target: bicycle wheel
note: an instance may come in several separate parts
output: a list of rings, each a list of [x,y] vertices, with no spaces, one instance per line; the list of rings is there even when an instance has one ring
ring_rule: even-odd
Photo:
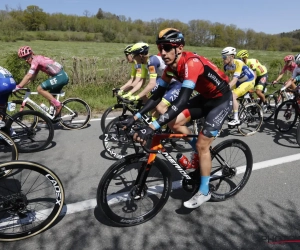
[[[275,126],[281,133],[287,132],[292,129],[292,128],[295,124],[297,120],[298,114],[298,105],[294,103],[296,102],[293,100],[289,100],[285,101],[279,105],[275,112],[274,121]]]
[[[124,110],[124,105],[122,104],[115,104],[115,105],[110,107],[105,111],[101,117],[100,124],[101,130],[104,134],[106,127],[110,121],[110,118],[108,118],[108,115],[113,112],[117,112],[117,116],[119,116]],[[126,109],[126,111],[128,110],[132,115],[133,113],[128,109]]]
[[[239,132],[245,136],[249,136],[255,134],[260,128],[263,121],[263,112],[260,105],[256,103],[247,103],[239,112],[240,125],[238,127]]]
[[[118,122],[126,119],[128,115],[123,115],[125,116],[120,116],[113,119],[106,127],[104,134],[103,144],[104,148],[109,155],[116,159],[120,159],[126,156],[126,155],[130,155],[138,152],[143,149],[141,148],[140,143],[136,143],[132,141],[132,139],[127,136],[127,132],[117,125]],[[140,121],[139,121],[135,123],[137,126],[139,122],[143,125],[145,124]]]
[[[217,145],[211,150],[212,160],[212,168],[210,182],[210,190],[212,194],[211,200],[216,201],[221,201],[229,198],[235,195],[243,189],[250,177],[252,170],[253,163],[253,159],[251,150],[248,145],[244,142],[240,140],[236,139],[231,139],[222,142]]]
[[[52,123],[48,117],[41,113],[37,111],[31,110],[26,110],[17,113],[7,120],[5,129],[9,132],[11,137],[15,142],[19,152],[25,153],[30,152],[34,152],[39,151],[47,147],[51,142],[54,136],[54,129]]]
[[[266,96],[267,108],[267,109],[268,110],[264,111],[263,116],[263,120],[266,121],[270,120],[274,114],[276,109],[278,105],[277,104],[277,98],[272,95],[270,96]]]
[[[19,159],[18,158],[18,153],[17,148],[14,142],[11,137],[10,138],[7,134],[0,130],[0,163],[2,162],[6,162]]]
[[[300,123],[298,123],[297,127],[296,138],[297,143],[300,147]]]
[[[157,157],[149,170],[147,165],[148,157],[145,153],[132,155],[127,156],[123,159],[116,162],[106,171],[100,181],[97,192],[97,204],[101,212],[106,215],[106,217],[116,225],[126,227],[141,224],[153,218],[163,207],[168,200],[172,185],[170,172],[167,165],[162,160]],[[144,185],[141,187],[141,180],[148,170],[147,177]]]
[[[62,183],[56,174],[48,168],[38,163],[26,161],[14,161],[0,164],[0,170],[11,169],[12,171],[10,174],[0,179],[0,241],[12,241],[19,240],[31,237],[43,231],[53,224],[63,208],[64,202],[64,191]]]
[[[89,106],[84,100],[77,98],[70,98],[62,102],[62,108],[59,116],[61,120],[60,119],[60,124],[64,127],[68,129],[80,129],[86,126],[88,123],[91,117],[91,110]]]

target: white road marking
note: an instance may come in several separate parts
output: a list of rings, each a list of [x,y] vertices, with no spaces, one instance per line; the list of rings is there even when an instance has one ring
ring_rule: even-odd
[[[83,211],[95,208],[97,205],[96,199],[89,199],[91,200],[87,200],[70,204],[64,206],[62,211],[60,215],[63,216],[61,215],[71,214]],[[291,155],[270,160],[255,163],[254,162],[252,171],[270,167],[295,161],[300,160],[300,154],[293,154],[295,155]],[[172,190],[181,188],[181,181],[176,181],[172,183]],[[242,166],[238,168],[238,174],[240,174],[244,172],[246,167]],[[154,193],[153,190],[152,193]]]

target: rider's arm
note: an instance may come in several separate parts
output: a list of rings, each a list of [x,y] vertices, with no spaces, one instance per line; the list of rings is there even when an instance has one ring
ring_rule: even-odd
[[[238,78],[234,76],[233,76],[231,81],[229,83],[230,88],[232,89],[233,86],[235,86],[238,80]]]
[[[140,92],[137,96],[140,98],[147,95],[156,85],[156,78],[150,78],[149,82],[143,90],[143,91]]]
[[[19,88],[22,88],[26,85],[33,79],[34,79],[34,75],[33,74],[27,73],[23,78],[22,80],[18,85]]]

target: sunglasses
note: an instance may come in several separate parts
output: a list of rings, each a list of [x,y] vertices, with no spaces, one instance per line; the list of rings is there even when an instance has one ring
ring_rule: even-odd
[[[166,52],[170,52],[172,49],[178,47],[172,44],[160,44],[158,45],[157,46],[159,51],[161,52],[163,50]]]
[[[222,59],[224,60],[227,59],[227,55],[222,55]]]

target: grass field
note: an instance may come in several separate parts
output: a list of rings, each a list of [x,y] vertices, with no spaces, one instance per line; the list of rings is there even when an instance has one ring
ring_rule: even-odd
[[[28,42],[24,41],[10,42],[0,42],[0,45],[3,49],[3,53],[0,59],[0,65],[3,66],[7,55],[18,51],[19,47],[26,45],[30,45],[36,54],[40,54],[48,56],[60,61],[64,60],[65,68],[66,72],[70,75],[72,70],[72,65],[74,57],[79,58],[95,58],[99,62],[99,70],[109,70],[110,74],[114,74],[114,65],[105,63],[100,64],[105,59],[110,59],[123,60],[124,58],[123,50],[127,44],[111,43],[81,42],[49,41],[36,40]],[[113,104],[114,100],[111,95],[111,87],[114,83],[110,83],[99,85],[87,84],[83,84],[79,86],[67,86],[65,89],[67,97],[72,96],[80,97],[89,103],[95,117],[97,116],[109,106]],[[256,51],[250,50],[249,49],[250,57],[258,59],[269,68],[272,61],[277,60],[283,61],[283,57],[288,54],[294,54],[290,52]],[[185,50],[195,52],[210,59],[217,58],[219,59],[222,48],[198,47],[186,46]],[[150,43],[150,54],[157,54],[157,50],[156,45]],[[274,76],[278,74],[280,67],[272,73],[272,79],[269,73],[269,81],[273,80]],[[245,48],[236,48],[240,50]],[[129,67],[128,68],[128,75],[129,73]]]

